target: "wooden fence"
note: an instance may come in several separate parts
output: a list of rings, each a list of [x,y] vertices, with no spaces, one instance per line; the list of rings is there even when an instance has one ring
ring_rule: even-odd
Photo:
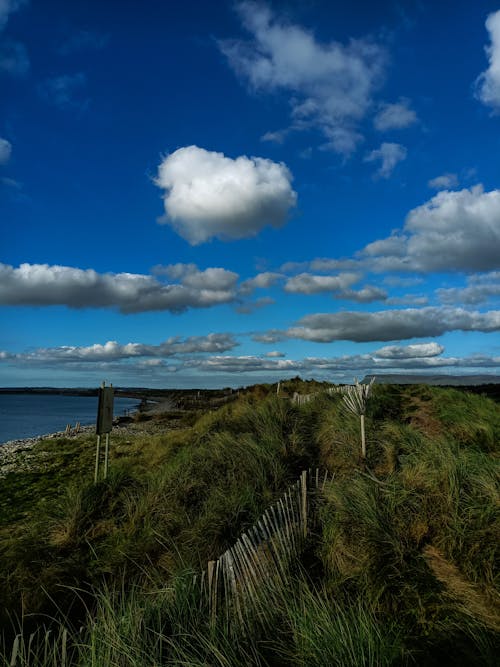
[[[319,392],[316,392],[308,394],[299,394],[298,392],[294,392],[292,399],[292,403],[300,406],[308,403],[312,401],[315,397],[319,396]]]
[[[294,392],[292,399],[292,403],[300,406],[306,404],[310,402],[322,394],[326,393],[331,396],[337,394],[344,394],[349,391],[350,385],[333,385],[324,390],[307,394],[299,394],[298,392]]]
[[[233,546],[228,549],[215,561],[210,561],[206,572],[202,577],[202,583],[208,595],[210,620],[213,626],[219,620],[230,626],[235,620],[242,624],[248,614],[264,615],[275,585],[286,581],[290,565],[300,554],[305,544],[310,526],[314,520],[318,493],[328,481],[328,472],[321,473],[319,469],[303,471],[297,482],[290,486],[286,492],[266,510],[254,526],[242,534]]]

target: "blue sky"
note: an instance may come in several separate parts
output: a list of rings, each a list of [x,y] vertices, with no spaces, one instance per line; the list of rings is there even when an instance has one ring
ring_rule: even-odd
[[[500,363],[500,6],[493,2],[360,1],[204,2],[75,2],[0,0],[0,386],[50,385],[91,386],[103,380],[119,385],[163,387],[238,386],[299,375],[343,383],[366,373],[499,374]]]

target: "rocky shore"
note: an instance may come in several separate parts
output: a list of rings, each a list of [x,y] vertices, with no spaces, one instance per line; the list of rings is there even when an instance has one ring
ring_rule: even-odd
[[[73,429],[69,432],[63,431],[22,439],[8,441],[0,444],[0,478],[4,477],[7,473],[15,469],[24,468],[28,467],[30,459],[34,457],[33,449],[37,444],[43,440],[63,438],[74,438],[84,433],[95,431],[95,425],[81,426],[77,429]]]
[[[95,433],[95,424],[82,426],[78,425],[68,430],[0,443],[0,480],[13,470],[29,470],[33,461],[40,458],[40,454],[35,446],[42,441],[64,438],[75,439],[85,434]],[[157,433],[165,429],[165,424],[153,421],[135,422],[131,417],[119,417],[114,419],[112,435],[117,433],[133,436]],[[169,399],[162,401],[152,401],[146,404],[141,412],[149,417],[172,410],[172,403]]]

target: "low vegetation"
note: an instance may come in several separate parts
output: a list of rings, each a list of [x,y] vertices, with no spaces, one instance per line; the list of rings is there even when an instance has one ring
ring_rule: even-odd
[[[497,404],[482,396],[438,387],[374,385],[364,415],[366,459],[360,451],[359,417],[345,410],[341,393],[326,394],[324,385],[293,380],[276,385],[251,387],[226,404],[208,411],[185,405],[169,415],[156,415],[150,433],[147,420],[137,423],[145,432],[112,432],[111,473],[107,480],[93,484],[94,439],[91,435],[41,442],[28,470],[12,471],[0,483],[0,665],[56,665],[146,667],[165,665],[249,665],[304,666],[495,665],[499,646],[500,614],[497,570],[500,414]],[[295,481],[303,469],[316,467],[329,472],[305,552],[274,588],[264,615],[247,616],[245,624],[210,619],[207,598],[199,584],[200,573],[258,519],[264,510]],[[296,392],[316,394],[310,402],[299,406],[288,399]]]

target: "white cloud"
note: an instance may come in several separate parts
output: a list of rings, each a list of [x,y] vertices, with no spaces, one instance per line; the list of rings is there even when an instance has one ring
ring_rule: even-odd
[[[377,372],[393,370],[397,372],[438,370],[442,368],[462,370],[474,368],[500,368],[500,357],[491,357],[484,355],[477,355],[463,358],[438,356],[441,353],[432,354],[438,350],[429,347],[427,355],[423,345],[421,351],[415,350],[414,357],[409,350],[409,356],[404,356],[405,348],[400,348],[401,356],[396,351],[394,357],[380,357],[375,353],[359,355],[347,355],[340,357],[308,357],[298,360],[278,358],[269,355],[261,356],[246,355],[242,356],[217,355],[202,359],[186,360],[185,367],[209,372],[239,374],[260,372],[285,374],[298,372],[311,373],[331,379],[341,371],[346,371],[376,374]]]
[[[9,161],[11,154],[12,146],[10,142],[5,139],[0,137],[0,165],[4,165]]]
[[[272,329],[268,331],[261,333],[254,333],[252,336],[252,340],[258,342],[266,344],[272,344],[283,341],[287,338],[285,332],[276,329]]]
[[[392,232],[390,236],[369,243],[352,258],[342,259],[318,258],[308,262],[288,262],[281,266],[281,270],[288,273],[308,269],[320,272],[339,270],[356,272],[391,273],[424,273],[458,271],[467,273],[474,272],[494,271],[500,269],[500,189],[492,190],[487,193],[481,184],[458,191],[445,190],[437,193],[426,202],[410,211],[407,216],[403,228]],[[287,287],[303,284],[300,290],[322,291],[319,285],[315,286],[307,271],[288,279]],[[467,303],[479,303],[487,292],[492,296],[496,296],[496,286],[480,289],[472,288],[462,293]],[[394,276],[383,278],[386,285],[412,285],[421,282],[421,278]],[[386,303],[403,304],[407,299],[421,305],[425,304],[425,296],[421,295],[389,296]],[[450,303],[458,299],[459,291],[441,291],[439,297]],[[324,290],[328,291],[329,276],[324,283]],[[313,284],[307,288],[307,281]]]
[[[156,265],[151,269],[151,273],[158,276],[166,276],[173,280],[182,280],[185,276],[190,274],[190,273],[198,271],[197,265],[193,263],[180,263],[165,265]]]
[[[364,161],[367,162],[380,161],[380,166],[377,172],[377,175],[383,178],[389,178],[396,165],[407,158],[407,149],[400,144],[383,142],[379,148],[372,151],[365,156]]]
[[[475,369],[500,369],[500,357],[473,355],[463,358],[440,356],[443,351],[442,346],[432,343],[406,346],[389,346],[371,353],[338,357],[308,357],[298,360],[286,360],[281,352],[273,351],[261,356],[232,356],[219,354],[235,345],[228,334],[212,334],[208,336],[182,340],[175,338],[155,346],[131,343],[124,346],[112,341],[102,345],[98,344],[86,347],[65,346],[57,348],[43,348],[27,353],[13,354],[0,350],[0,362],[10,366],[34,368],[43,367],[69,373],[94,371],[124,378],[124,383],[131,375],[164,380],[166,373],[177,373],[176,384],[191,384],[199,372],[235,375],[258,372],[271,373],[283,377],[302,372],[332,381],[345,378],[347,372],[376,374],[384,371],[405,372],[412,371],[421,372],[451,369],[462,373]],[[203,356],[208,352],[218,352],[212,356]]]
[[[446,173],[432,179],[427,182],[429,187],[437,190],[450,189],[458,187],[459,182],[456,173]]]
[[[369,266],[374,271],[417,271],[421,272],[444,271],[486,271],[500,268],[500,190],[485,192],[481,184],[472,188],[459,191],[441,191],[424,204],[410,211],[406,219],[403,231],[393,233],[390,237],[367,245],[359,255],[370,257]]]
[[[457,192],[442,191],[425,204],[412,210],[406,218],[405,231],[410,233],[407,248],[408,255],[414,265],[420,266],[426,270],[439,270],[443,268],[461,270],[486,270],[500,267],[500,189],[486,193],[480,185]]]
[[[334,271],[338,270],[343,271],[355,269],[359,269],[359,264],[356,260],[350,259],[340,259],[316,258],[310,262],[310,267],[311,271],[326,272]]]
[[[239,276],[234,272],[221,268],[209,268],[203,271],[198,271],[185,277],[182,282],[183,285],[197,289],[206,289],[215,291],[232,290],[235,286]]]
[[[473,275],[469,276],[468,281],[471,284],[479,284],[492,283],[494,282],[498,284],[500,281],[500,271],[491,271],[491,272]]]
[[[391,286],[402,287],[409,287],[418,285],[422,284],[425,280],[421,277],[415,276],[399,276],[387,276],[383,278],[383,283]]]
[[[387,292],[383,289],[372,285],[367,285],[358,290],[344,290],[335,295],[335,298],[344,300],[348,300],[360,303],[371,303],[375,301],[386,301],[388,296]]]
[[[382,104],[379,111],[374,118],[374,125],[377,130],[382,131],[387,131],[393,129],[400,129],[408,127],[416,123],[418,119],[415,111],[410,108],[410,101],[405,98],[401,98],[397,103],[390,104],[386,103]]]
[[[303,317],[297,324],[286,332],[287,337],[320,342],[331,342],[335,340],[347,340],[357,342],[401,340],[413,338],[432,337],[456,330],[489,332],[500,331],[500,311],[491,311],[484,313],[472,312],[459,308],[426,307],[419,309],[389,310],[374,312],[347,312],[314,314]]]
[[[204,270],[199,270],[195,264],[188,264],[178,263],[173,265],[168,265],[164,267],[155,267],[154,272],[158,275],[164,274],[175,280],[180,280],[181,284],[185,286],[197,289],[218,290],[231,290],[235,288],[239,275],[234,272],[221,268],[208,268]]]
[[[434,357],[444,353],[444,347],[438,343],[432,342],[430,343],[424,343],[405,346],[386,346],[374,352],[373,356],[378,358],[389,359],[401,359]]]
[[[406,238],[400,235],[399,235],[397,231],[391,234],[391,236],[381,240],[377,240],[365,246],[361,254],[374,257],[379,256],[404,257],[407,251]]]
[[[22,363],[51,364],[58,364],[91,363],[117,361],[132,359],[145,359],[144,363],[149,365],[161,363],[161,358],[178,357],[182,359],[185,355],[195,354],[218,353],[224,352],[232,349],[238,345],[233,336],[225,334],[210,334],[206,336],[194,336],[183,339],[179,337],[172,337],[158,345],[139,343],[120,344],[115,341],[109,341],[104,344],[95,344],[88,346],[65,346],[50,348],[40,348],[28,353],[12,354],[0,354],[0,359]]]
[[[301,262],[292,261],[288,261],[279,266],[279,270],[285,273],[293,273],[308,268],[309,262],[305,261]]]
[[[286,262],[280,266],[280,270],[285,273],[292,273],[308,269],[315,272],[324,273],[330,273],[333,271],[341,271],[355,269],[359,269],[359,264],[358,260],[348,259],[316,258],[310,261],[296,262],[292,261]]]
[[[404,305],[423,306],[429,304],[429,297],[422,295],[407,294],[399,296],[395,296],[387,298],[386,303],[388,305]]]
[[[301,369],[317,373],[323,371],[336,374],[340,371],[348,371],[367,374],[376,374],[382,372],[393,371],[397,373],[404,373],[410,371],[438,371],[442,368],[447,369],[455,369],[461,372],[474,368],[500,369],[500,357],[491,357],[484,355],[473,355],[465,358],[434,356],[426,356],[383,358],[377,356],[377,352],[360,355],[347,355],[342,357],[322,358],[307,358],[300,362]]]
[[[320,146],[320,149],[326,151],[332,150],[345,156],[349,156],[356,151],[358,146],[364,140],[363,135],[351,128],[341,127],[332,127],[327,129],[323,129],[329,140]]]
[[[337,151],[346,155],[351,153],[362,138],[356,130],[357,123],[364,118],[372,102],[372,95],[381,83],[384,75],[386,56],[384,49],[372,41],[365,39],[351,39],[346,45],[333,41],[326,43],[319,42],[311,31],[278,17],[265,5],[249,1],[238,3],[237,9],[245,28],[252,36],[252,41],[234,40],[222,40],[219,45],[233,70],[250,84],[251,88],[257,91],[283,91],[289,95],[294,129],[319,128],[327,140],[327,145]]]
[[[360,280],[360,274],[354,273],[342,273],[336,276],[326,276],[314,275],[307,273],[302,273],[288,279],[284,287],[285,291],[290,293],[311,294],[315,294],[323,292],[331,292],[345,289]]]
[[[192,245],[197,245],[215,237],[224,240],[255,236],[265,225],[280,227],[285,223],[289,212],[296,204],[296,194],[291,186],[292,176],[285,165],[267,159],[242,156],[235,159],[228,158],[221,153],[208,151],[196,146],[190,146],[179,149],[165,158],[160,165],[156,184],[165,191],[164,200],[166,215],[161,221],[170,224],[176,232]]]
[[[274,143],[279,144],[283,143],[289,131],[288,129],[281,129],[283,130],[272,131],[268,131],[264,133],[261,137],[261,141]]]
[[[124,313],[133,313],[158,310],[181,312],[189,308],[204,308],[231,302],[236,299],[235,274],[221,269],[194,270],[184,277],[182,284],[166,284],[149,275],[122,273],[110,273],[100,274],[91,269],[84,270],[73,267],[23,264],[18,268],[0,263],[0,305],[65,305],[71,308],[92,308],[115,307]]]
[[[489,14],[485,24],[490,37],[490,43],[486,48],[489,63],[488,68],[476,79],[476,97],[484,104],[493,108],[494,112],[500,112],[500,9],[496,12]]]
[[[469,277],[467,287],[441,288],[435,291],[441,302],[446,304],[461,303],[469,305],[476,305],[487,301],[492,298],[500,297],[500,271]]]
[[[205,371],[216,372],[230,372],[239,373],[261,371],[287,371],[291,370],[295,371],[300,370],[302,364],[296,361],[283,359],[277,359],[247,355],[248,356],[229,356],[222,355],[209,357],[201,360],[193,360],[189,365]]]
[[[263,272],[241,283],[240,289],[240,293],[245,294],[250,294],[256,289],[266,289],[273,286],[276,282],[282,278],[282,274],[274,272]]]

